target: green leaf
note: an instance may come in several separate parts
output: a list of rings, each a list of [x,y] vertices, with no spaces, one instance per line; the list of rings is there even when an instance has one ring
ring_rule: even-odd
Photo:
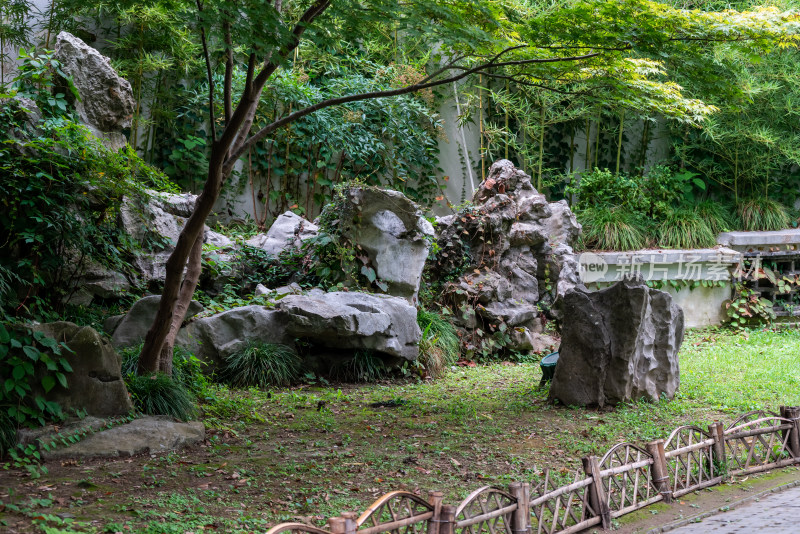
[[[12,376],[13,378],[18,381],[22,380],[25,376],[26,372],[24,367],[20,365],[13,367]]]
[[[56,378],[63,388],[68,388],[67,382],[66,378],[64,374],[59,372],[60,373],[55,373]]]
[[[46,393],[50,391],[54,387],[56,383],[56,379],[51,375],[47,375],[45,376],[44,376],[41,383]]]
[[[24,346],[23,351],[27,357],[34,361],[38,361],[40,356],[40,351],[32,346]]]

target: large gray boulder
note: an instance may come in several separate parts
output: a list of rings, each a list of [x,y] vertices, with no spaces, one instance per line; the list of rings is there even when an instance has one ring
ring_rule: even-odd
[[[132,239],[140,244],[142,248],[133,259],[132,263],[140,280],[146,283],[153,281],[163,281],[166,274],[166,263],[188,218],[193,212],[197,196],[191,193],[173,194],[147,190],[147,198],[135,198],[125,196],[121,205],[118,220],[119,225]],[[206,226],[204,230],[204,243],[218,249],[216,261],[223,262],[229,258],[226,252],[235,247],[235,243],[228,237],[211,230]]]
[[[645,398],[657,400],[663,396],[672,399],[679,385],[678,351],[682,342],[684,330],[683,312],[668,293],[647,287],[642,278],[623,280],[603,290],[591,292],[580,286],[568,291],[561,300],[560,307],[564,318],[559,360],[550,389],[550,397],[567,405],[600,406]]]
[[[312,341],[320,346],[343,349],[369,349],[407,360],[415,360],[419,355],[418,345],[421,333],[416,321],[417,309],[402,298],[383,295],[353,292],[332,292],[318,295],[290,295],[280,300],[277,308],[287,333],[294,337]]]
[[[106,332],[112,336],[112,345],[117,348],[133,346],[143,341],[156,316],[161,297],[157,295],[151,295],[138,300],[121,320],[116,322],[108,321],[103,325]],[[203,310],[203,305],[193,299],[188,308],[184,320],[194,316]]]
[[[133,408],[121,374],[121,358],[105,338],[92,328],[79,326],[69,322],[56,322],[37,325],[35,329],[65,344],[71,350],[62,354],[74,371],[66,373],[67,389],[58,384],[44,396],[49,400],[57,402],[67,414],[81,409],[89,415],[103,417],[128,414]]]
[[[277,258],[281,252],[290,248],[295,248],[299,249],[304,241],[317,235],[320,230],[317,226],[291,211],[287,211],[276,218],[273,224],[266,233],[259,234],[247,240],[246,244],[263,250],[272,256]]]
[[[76,111],[80,120],[90,128],[109,148],[116,149],[126,146],[126,139],[121,130],[130,127],[135,108],[135,101],[130,83],[118,75],[111,65],[110,60],[72,34],[62,31],[56,37],[54,58],[60,62],[62,71],[71,78],[80,96],[80,101],[75,102]]]
[[[371,187],[350,187],[344,191],[345,205],[337,215],[343,236],[366,253],[378,279],[387,285],[386,292],[390,295],[403,297],[412,303],[416,301],[430,244],[434,234],[433,226],[424,218],[418,206],[401,192]]]
[[[175,343],[187,349],[210,366],[219,366],[226,357],[244,348],[251,343],[276,343],[292,346],[295,339],[286,332],[286,326],[277,310],[258,305],[252,305],[232,309],[215,315],[193,320],[180,330]]]

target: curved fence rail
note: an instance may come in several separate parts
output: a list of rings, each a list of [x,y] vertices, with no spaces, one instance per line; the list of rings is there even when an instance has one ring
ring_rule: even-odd
[[[800,407],[781,407],[779,414],[761,411],[748,412],[725,427],[720,421],[709,425],[708,430],[692,425],[678,427],[665,439],[647,443],[645,448],[629,443],[616,444],[600,459],[592,456],[583,459],[583,469],[557,481],[548,470],[536,486],[526,482],[513,483],[507,488],[487,486],[475,490],[458,505],[444,505],[442,492],[430,492],[428,501],[410,492],[394,491],[382,496],[361,514],[347,512],[329,519],[326,529],[300,523],[285,523],[274,526],[266,534],[570,534],[598,525],[605,529],[610,528],[612,519],[660,501],[672,502],[673,498],[714,485],[731,476],[753,473],[800,463]]]

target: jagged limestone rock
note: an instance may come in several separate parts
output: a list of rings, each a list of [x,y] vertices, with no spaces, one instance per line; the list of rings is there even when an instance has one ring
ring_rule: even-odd
[[[679,386],[678,352],[684,335],[683,312],[668,293],[650,288],[640,278],[624,280],[600,291],[592,292],[580,287],[569,290],[560,301],[561,312],[564,317],[559,359],[550,389],[550,397],[568,405],[588,405],[601,406],[645,398],[657,400],[664,396],[671,400]]]

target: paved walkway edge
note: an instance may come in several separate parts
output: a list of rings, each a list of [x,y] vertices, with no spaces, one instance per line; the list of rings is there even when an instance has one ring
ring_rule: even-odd
[[[724,513],[719,507],[713,510],[701,513],[691,517],[678,520],[668,524],[648,531],[647,534],[658,534],[670,531],[690,524],[699,522],[708,517]],[[744,498],[726,505],[730,511],[731,510],[765,496],[776,493],[795,487],[800,486],[800,479],[796,481],[781,485]]]

